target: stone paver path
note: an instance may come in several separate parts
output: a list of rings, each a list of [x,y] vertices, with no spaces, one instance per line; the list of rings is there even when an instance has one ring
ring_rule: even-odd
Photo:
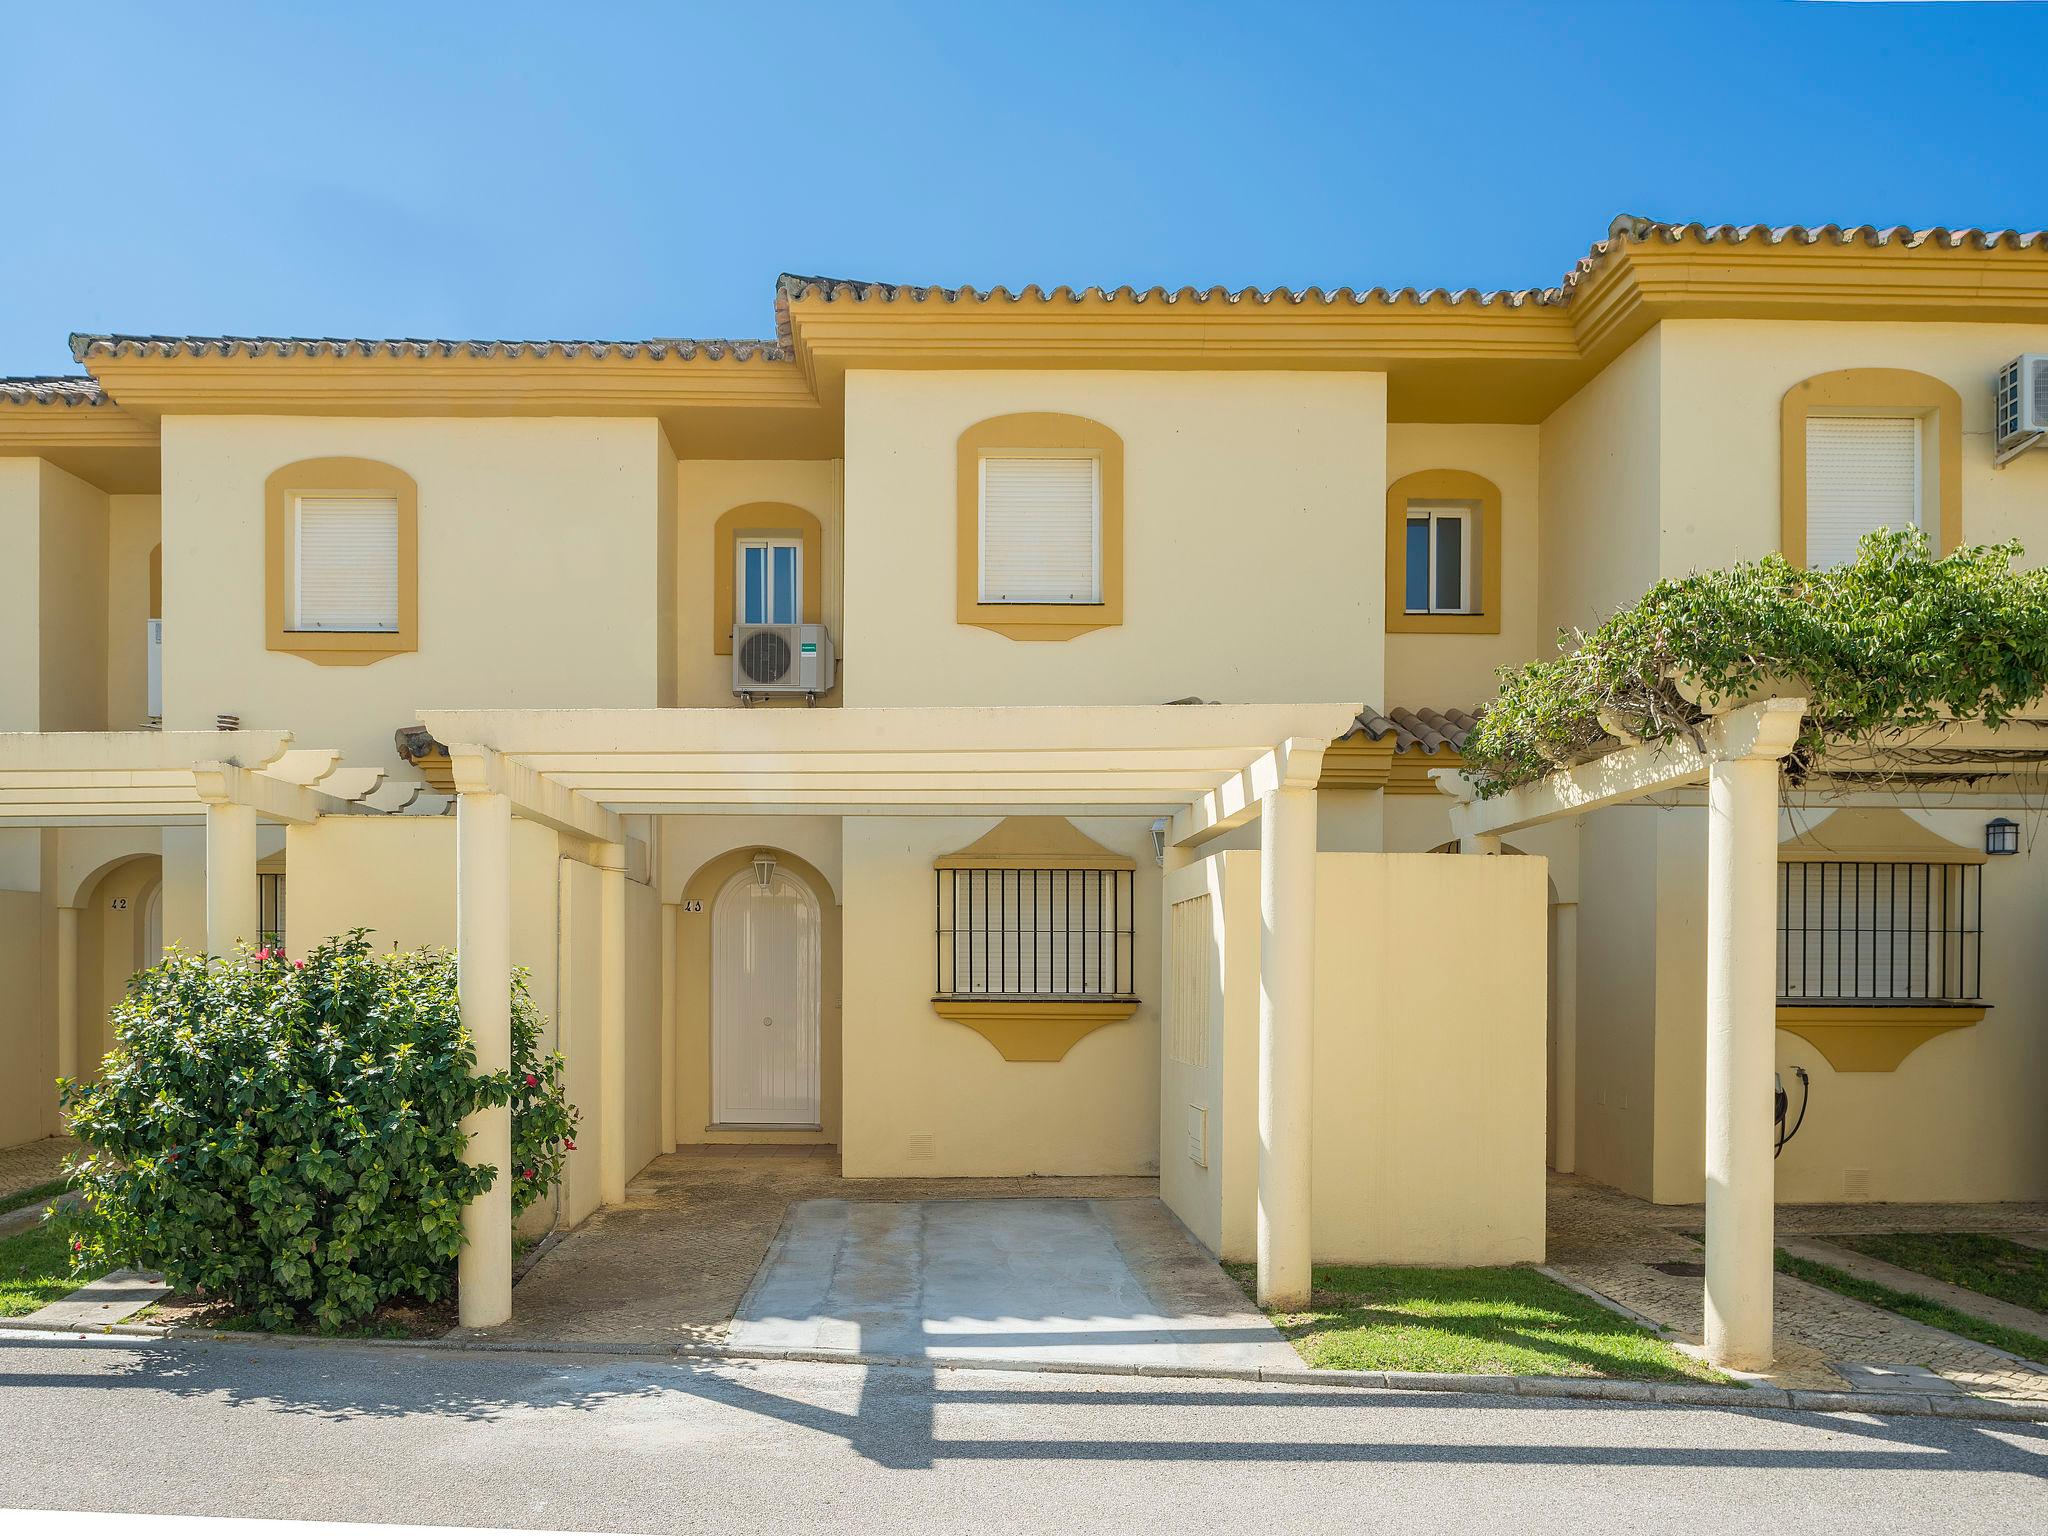
[[[62,1165],[71,1154],[78,1150],[78,1142],[68,1137],[51,1137],[8,1148],[0,1148],[0,1199],[57,1179],[62,1176]]]
[[[645,1346],[721,1340],[793,1203],[823,1197],[853,1202],[1065,1196],[1101,1198],[1157,1196],[1157,1180],[1138,1177],[842,1180],[835,1148],[704,1148],[658,1158],[630,1182],[625,1204],[595,1214],[540,1258],[514,1288],[512,1321],[489,1336]]]
[[[1649,1267],[1659,1262],[1699,1262],[1704,1250],[1686,1235],[1704,1229],[1701,1205],[1658,1206],[1573,1175],[1551,1175],[1548,1262],[1563,1273],[1698,1343],[1704,1322],[1704,1284],[1698,1276],[1669,1274]],[[2048,1401],[2048,1371],[2032,1369],[1974,1343],[1781,1274],[1774,1287],[1777,1360],[1765,1379],[1779,1387],[1839,1390],[1845,1380],[1828,1362],[1925,1366],[1974,1393]],[[1779,1206],[1776,1225],[1780,1241],[1833,1234],[1918,1231],[2030,1232],[2048,1226],[2048,1204],[1995,1205],[1873,1205]]]
[[[1930,1300],[1986,1322],[2048,1339],[2048,1314],[1983,1294],[1821,1239],[1784,1237],[1779,1245],[1791,1255],[1836,1268],[1866,1281]]]
[[[123,1268],[98,1278],[64,1298],[13,1321],[35,1327],[89,1330],[118,1322],[169,1294],[169,1288],[158,1275]]]

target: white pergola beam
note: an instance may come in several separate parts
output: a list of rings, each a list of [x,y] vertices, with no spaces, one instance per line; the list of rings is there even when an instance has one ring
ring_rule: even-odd
[[[505,796],[518,816],[550,827],[561,833],[603,843],[624,842],[623,818],[580,792],[560,786],[529,767],[489,747],[465,743],[449,745],[451,768],[459,795],[492,794]]]
[[[1174,814],[1170,840],[1175,846],[1197,846],[1258,816],[1263,797],[1281,788],[1315,788],[1319,781],[1328,740],[1295,737],[1279,744]]]
[[[234,731],[0,733],[0,770],[52,771],[75,774],[103,771],[130,772],[192,768],[204,763],[225,762],[248,769],[267,768],[285,755],[293,736],[288,731],[238,730]]]
[[[192,776],[194,793],[202,803],[244,806],[273,821],[308,823],[325,814],[341,814],[353,809],[348,803],[306,787],[226,763],[195,766]]]
[[[1775,755],[1782,756],[1796,736],[1806,708],[1805,699],[1771,699],[1732,712],[1703,729],[1701,745],[1675,739],[1618,749],[1594,761],[1555,773],[1487,800],[1477,799],[1477,785],[1465,774],[1440,769],[1431,775],[1441,789],[1462,802],[1451,809],[1452,830],[1460,838],[1501,835],[1705,781],[1713,761],[1760,755],[1769,743],[1785,739]]]

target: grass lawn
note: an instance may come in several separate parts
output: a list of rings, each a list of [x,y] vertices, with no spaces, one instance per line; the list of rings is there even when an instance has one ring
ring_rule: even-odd
[[[1319,1368],[1475,1374],[1555,1375],[1674,1382],[1727,1380],[1709,1366],[1686,1355],[1642,1327],[1526,1267],[1438,1269],[1379,1266],[1315,1268],[1309,1311],[1269,1314],[1308,1364]],[[1225,1266],[1250,1294],[1254,1287],[1254,1266],[1237,1264]]]
[[[1995,1235],[1964,1233],[1851,1234],[1832,1238],[1838,1245],[1989,1297],[2048,1313],[2048,1253]]]
[[[56,1180],[8,1195],[0,1198],[0,1216],[27,1206],[50,1202],[67,1190],[69,1184],[64,1180]]]
[[[1941,1304],[1858,1278],[1838,1269],[1779,1251],[1775,1260],[1779,1271],[1922,1323],[1981,1342],[2037,1362],[2048,1364],[2048,1340],[2030,1333],[1985,1322]]]
[[[73,1219],[61,1214],[24,1232],[0,1240],[0,1317],[22,1316],[66,1296],[86,1282],[70,1272]]]

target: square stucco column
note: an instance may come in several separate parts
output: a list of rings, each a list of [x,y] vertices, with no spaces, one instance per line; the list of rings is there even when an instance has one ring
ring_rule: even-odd
[[[1761,1369],[1773,1360],[1774,1168],[1772,1144],[1776,993],[1774,961],[1779,764],[1775,757],[1749,757],[1713,763],[1709,776],[1708,908],[1707,912],[1705,1216],[1705,1347],[1712,1363],[1737,1369]]]
[[[663,904],[660,908],[661,937],[660,1088],[660,1149],[665,1155],[674,1153],[677,1146],[676,1064],[677,1044],[677,924],[681,910],[675,904]]]
[[[253,807],[229,803],[211,803],[206,806],[206,948],[213,955],[230,955],[240,942],[256,943],[259,939],[260,915],[256,813]]]
[[[464,792],[458,797],[456,898],[458,985],[462,1024],[473,1042],[478,1073],[507,1072],[511,1064],[511,804],[503,794]],[[493,1184],[463,1208],[463,1246],[458,1262],[460,1324],[471,1328],[494,1327],[510,1319],[512,1282],[511,1117],[509,1106],[492,1106],[464,1117],[464,1162],[496,1168]]]
[[[601,870],[600,941],[600,1067],[599,1098],[600,1202],[607,1207],[624,1203],[626,1191],[625,940],[625,850],[622,844],[601,844],[595,851]]]
[[[1308,1300],[1311,1274],[1311,1137],[1316,897],[1317,797],[1313,788],[1282,786],[1261,796],[1259,1076],[1259,1150],[1257,1204],[1257,1291],[1260,1304],[1296,1308]]]

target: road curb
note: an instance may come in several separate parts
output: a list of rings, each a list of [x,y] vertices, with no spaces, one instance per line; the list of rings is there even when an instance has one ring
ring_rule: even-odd
[[[1629,1403],[1661,1406],[1801,1413],[1854,1413],[2048,1423],[2048,1403],[1987,1399],[1964,1394],[1916,1394],[1852,1390],[1827,1391],[1540,1376],[1474,1376],[1388,1371],[1336,1371],[1305,1367],[1211,1367],[1171,1364],[1114,1364],[988,1356],[925,1357],[809,1348],[715,1344],[646,1345],[625,1341],[522,1340],[450,1337],[427,1339],[349,1339],[141,1324],[115,1324],[87,1332],[0,1318],[0,1337],[32,1333],[74,1339],[120,1338],[328,1349],[393,1348],[438,1352],[648,1359],[712,1362],[788,1362],[934,1371],[986,1371],[1134,1378],[1162,1378],[1317,1387],[1362,1393],[1409,1393]]]

